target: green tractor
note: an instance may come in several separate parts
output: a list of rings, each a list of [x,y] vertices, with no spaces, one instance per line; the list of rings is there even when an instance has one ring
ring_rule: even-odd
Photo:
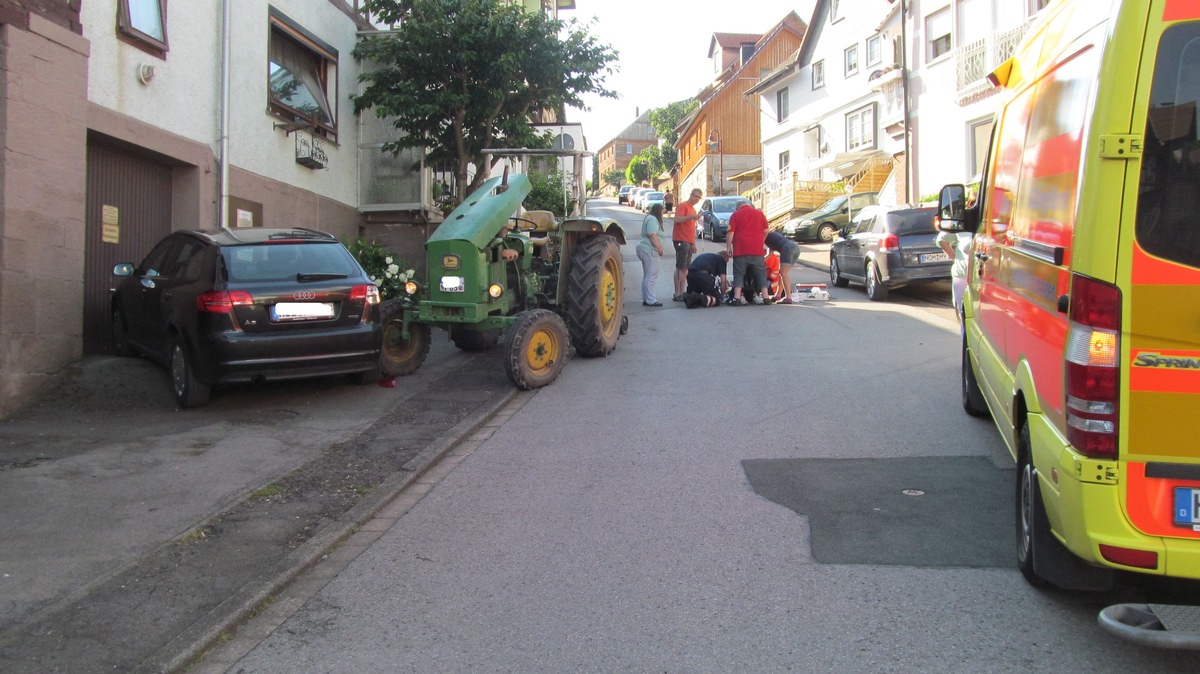
[[[506,374],[519,389],[528,390],[551,384],[563,369],[570,346],[583,357],[607,357],[627,328],[627,318],[623,313],[623,271],[620,246],[625,243],[624,231],[614,220],[588,218],[581,188],[571,215],[561,220],[548,211],[521,211],[521,203],[532,188],[526,175],[506,175],[488,180],[447,217],[426,242],[428,278],[425,285],[409,282],[402,297],[385,302],[381,309],[383,328],[382,370],[385,375],[402,376],[416,372],[428,354],[433,326],[446,331],[456,346],[465,351],[487,351],[503,341]]]

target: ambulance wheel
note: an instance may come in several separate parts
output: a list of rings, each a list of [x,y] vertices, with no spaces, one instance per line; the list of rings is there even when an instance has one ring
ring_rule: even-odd
[[[382,339],[380,361],[380,372],[386,376],[404,376],[414,373],[423,363],[430,349],[431,338],[429,326],[421,323],[409,323],[409,339],[403,339],[403,318],[404,310],[399,301],[387,301],[381,307]]]
[[[962,394],[962,405],[965,412],[970,416],[981,417],[988,414],[988,410],[973,369],[970,358],[965,336],[962,340],[961,378]]]
[[[623,294],[623,271],[619,244],[612,236],[602,235],[584,239],[578,243],[572,255],[566,297],[566,309],[571,340],[578,354],[585,357],[599,357],[608,355],[615,347],[621,333]]]
[[[521,313],[508,331],[506,347],[506,373],[514,385],[523,390],[531,390],[551,384],[561,372],[565,364],[568,345],[568,330],[562,318],[552,311],[544,309],[536,309]]]
[[[1016,535],[1018,568],[1027,581],[1032,585],[1040,587],[1047,584],[1034,568],[1034,561],[1039,552],[1037,541],[1042,535],[1041,527],[1048,527],[1048,520],[1041,503],[1036,471],[1031,464],[1031,444],[1028,425],[1023,423],[1019,431],[1018,462],[1016,485]]]
[[[867,264],[865,273],[866,291],[869,299],[873,301],[885,301],[888,296],[888,287],[884,285],[875,262],[870,260]]]

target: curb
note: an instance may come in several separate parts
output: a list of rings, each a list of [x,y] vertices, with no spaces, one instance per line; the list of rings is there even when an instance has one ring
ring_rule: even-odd
[[[492,396],[478,412],[458,423],[442,438],[431,443],[401,468],[402,472],[387,480],[335,522],[318,531],[308,540],[278,563],[267,578],[248,583],[214,608],[210,612],[138,665],[133,671],[139,673],[184,671],[193,665],[212,648],[225,640],[228,633],[257,614],[300,576],[314,567],[348,539],[365,523],[369,521],[416,483],[458,445],[485,425],[491,417],[522,392],[512,387]]]

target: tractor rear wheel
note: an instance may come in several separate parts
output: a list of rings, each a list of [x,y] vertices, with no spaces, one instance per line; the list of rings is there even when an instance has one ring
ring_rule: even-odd
[[[561,317],[548,309],[535,309],[519,314],[515,323],[508,329],[506,347],[506,373],[515,386],[523,390],[531,390],[548,385],[555,380],[565,365],[568,343],[568,330]]]
[[[621,333],[623,306],[623,271],[619,245],[612,236],[595,236],[580,241],[572,256],[566,296],[566,310],[571,339],[578,354],[587,357],[605,356],[614,349]]]
[[[500,333],[499,329],[492,329],[480,331],[457,327],[451,331],[451,338],[457,348],[463,351],[472,352],[483,352],[491,350],[499,341]]]
[[[403,307],[399,301],[388,301],[381,305],[382,342],[381,349],[381,374],[388,376],[406,376],[418,370],[429,353],[431,339],[429,326],[421,323],[409,323],[409,339],[405,340],[402,335],[403,329]]]

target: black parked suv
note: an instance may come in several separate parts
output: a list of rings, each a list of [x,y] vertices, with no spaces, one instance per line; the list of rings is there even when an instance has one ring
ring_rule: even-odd
[[[379,380],[381,332],[378,313],[379,290],[345,246],[328,233],[302,228],[284,229],[248,228],[173,232],[157,244],[139,266],[117,264],[113,274],[120,277],[111,299],[113,351],[126,357],[141,352],[169,368],[177,405],[187,408],[206,404],[212,387],[218,384],[345,374],[364,384]]]

